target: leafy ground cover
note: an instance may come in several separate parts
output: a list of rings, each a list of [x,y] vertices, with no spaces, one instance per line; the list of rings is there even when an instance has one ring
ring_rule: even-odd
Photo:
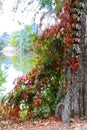
[[[33,122],[28,121],[22,122],[18,121],[6,120],[3,119],[1,115],[0,118],[0,130],[45,130],[43,129],[48,130],[86,130],[87,128],[87,120],[83,118],[79,119],[78,118],[74,119],[69,119],[69,121],[65,122],[61,122],[60,120],[56,120],[52,117],[48,119],[44,120],[34,121],[35,122],[31,121]]]

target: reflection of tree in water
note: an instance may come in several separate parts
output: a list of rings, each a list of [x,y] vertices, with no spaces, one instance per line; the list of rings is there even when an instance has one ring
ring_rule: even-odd
[[[1,67],[1,70],[4,71],[8,70],[10,68],[11,64],[10,62],[6,63],[3,63]]]
[[[33,68],[34,64],[33,65],[32,60],[34,56],[35,55],[31,54],[25,53],[27,54],[23,53],[22,54],[16,55],[12,57],[12,62],[14,67],[18,70],[20,70],[25,73],[31,69]]]
[[[0,88],[2,84],[6,82],[6,77],[2,70],[1,69],[0,67]]]
[[[1,67],[0,76],[0,87],[1,85],[0,90],[0,101],[3,97],[4,96],[10,92],[11,92],[14,87],[14,83],[15,79],[23,75],[24,74],[20,71],[17,71],[13,66],[11,63],[6,64],[8,63],[3,63]]]
[[[0,65],[1,67],[2,63],[6,63],[11,62],[11,58],[10,57],[6,57],[3,53],[0,53]]]
[[[3,68],[4,66],[6,71],[6,67],[8,70],[8,68],[12,63],[13,65],[13,67],[17,70],[19,70],[25,73],[33,67],[34,65],[32,62],[34,55],[33,54],[25,53],[20,54],[10,57],[5,56],[4,54],[0,53],[0,65],[1,67],[3,63]]]

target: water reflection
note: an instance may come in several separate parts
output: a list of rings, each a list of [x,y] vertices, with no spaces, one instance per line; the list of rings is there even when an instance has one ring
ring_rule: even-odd
[[[23,53],[22,54],[16,55],[12,57],[12,63],[15,69],[18,70],[19,70],[25,73],[30,70],[31,70],[31,69],[34,65],[32,61],[32,60],[34,56],[33,54]]]
[[[4,73],[5,73],[7,77],[6,78],[6,83],[3,83],[2,87],[1,87],[3,91],[2,92],[3,95],[5,95],[9,92],[14,88],[14,84],[13,83],[15,78],[19,77],[20,76],[24,74],[22,73],[24,72],[15,70],[12,64],[7,64],[3,63],[1,69],[3,72]]]
[[[32,61],[32,60],[34,56],[33,54],[24,53],[17,55],[11,56],[13,57],[8,57],[4,55],[1,53],[0,56],[0,65],[1,69],[6,76],[6,83],[2,83],[4,84],[0,87],[0,97],[2,97],[2,95],[5,95],[13,89],[14,85],[13,83],[16,78],[22,75],[30,70],[31,70],[34,65]]]

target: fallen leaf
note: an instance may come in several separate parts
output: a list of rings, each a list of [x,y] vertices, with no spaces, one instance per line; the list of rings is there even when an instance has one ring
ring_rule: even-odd
[[[1,124],[4,125],[8,125],[8,121],[3,121],[2,119]]]
[[[61,118],[59,117],[55,119],[56,122],[59,123],[57,122],[62,122]]]
[[[70,118],[70,122],[72,123],[76,121],[75,120],[74,118]]]
[[[49,123],[50,122],[46,122],[45,124],[44,122],[44,126],[48,125]]]

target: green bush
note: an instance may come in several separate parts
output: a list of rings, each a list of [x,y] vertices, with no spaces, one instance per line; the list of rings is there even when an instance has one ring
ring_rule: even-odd
[[[4,109],[5,110],[4,115],[8,117],[14,116],[17,117],[21,117],[21,113],[24,112],[25,114],[25,118],[29,119],[46,118],[52,114],[55,110],[55,106],[61,99],[66,93],[66,76],[65,74],[69,66],[71,70],[71,74],[76,72],[78,68],[79,64],[79,55],[77,59],[76,55],[76,51],[71,48],[73,48],[73,44],[78,44],[77,37],[72,34],[76,34],[78,29],[76,29],[76,26],[79,25],[78,16],[78,12],[77,12],[73,14],[74,5],[78,5],[78,1],[71,1],[63,0],[63,12],[61,8],[59,8],[57,15],[56,13],[58,20],[59,18],[61,19],[61,23],[60,24],[58,23],[45,29],[42,33],[41,36],[35,37],[33,38],[34,44],[32,45],[32,49],[35,53],[36,58],[35,63],[36,67],[31,70],[31,71],[19,78],[18,79],[13,90],[8,96],[7,100],[4,100],[5,98],[2,101],[2,109]],[[80,7],[75,6],[79,11]],[[55,1],[55,4],[58,4],[58,1]],[[33,36],[31,32],[31,37]],[[29,29],[28,27],[25,29]],[[71,80],[73,79],[69,79],[69,81]],[[44,2],[43,5],[44,7]]]
[[[0,68],[0,86],[4,83],[6,82],[6,77]]]
[[[19,78],[18,77],[16,84],[15,82],[15,87],[11,93],[10,92],[6,101],[7,113],[9,113],[10,116],[14,109],[14,112],[15,114],[15,111],[18,111],[18,115],[17,116],[21,117],[24,119],[24,115],[23,118],[20,113],[24,112],[25,118],[28,119],[46,118],[52,114],[54,113],[56,104],[55,100],[56,100],[58,89],[59,91],[59,82],[61,78],[62,60],[62,56],[59,55],[58,51],[61,49],[60,53],[63,54],[64,52],[64,50],[62,46],[61,45],[61,39],[55,39],[50,41],[50,38],[49,41],[45,40],[42,40],[42,42],[39,38],[39,42],[42,44],[44,44],[49,48],[43,49],[45,48],[41,48],[40,52],[38,52],[39,46],[37,47],[36,52],[37,50],[37,54],[36,56],[40,58],[37,58],[37,62],[38,60],[36,67],[31,70],[31,71]],[[56,49],[55,51],[53,50]],[[13,116],[15,115],[14,113]],[[44,53],[43,51],[44,49]],[[60,66],[61,64],[61,68]],[[4,103],[5,105],[5,102]]]

